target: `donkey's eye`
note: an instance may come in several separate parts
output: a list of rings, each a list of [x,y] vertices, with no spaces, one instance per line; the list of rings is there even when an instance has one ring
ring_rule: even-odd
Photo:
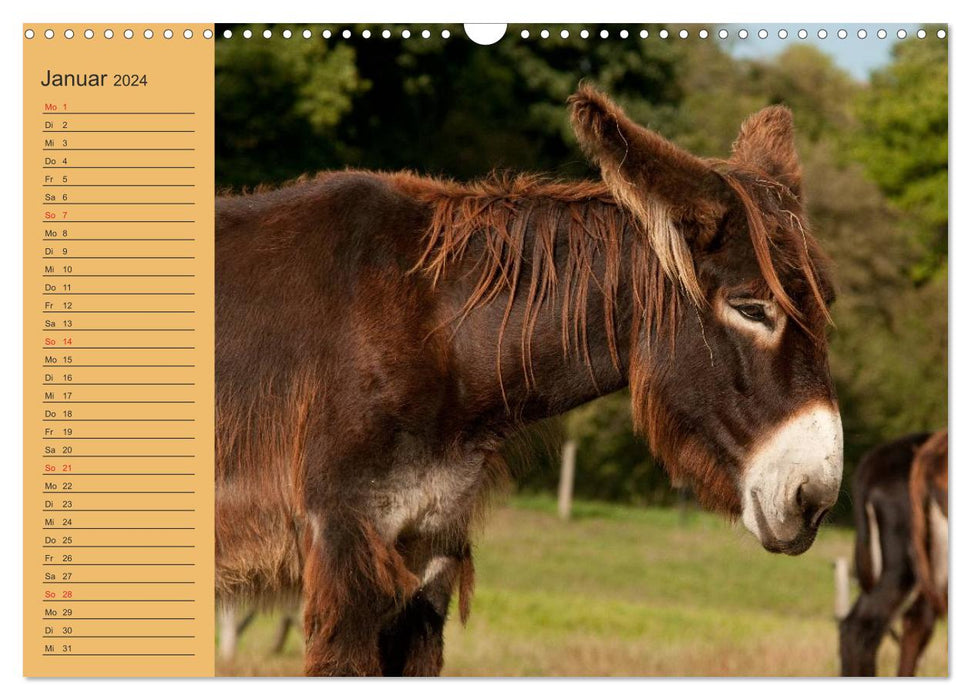
[[[763,306],[758,304],[748,304],[732,305],[736,311],[749,320],[767,325],[771,325],[770,320]]]

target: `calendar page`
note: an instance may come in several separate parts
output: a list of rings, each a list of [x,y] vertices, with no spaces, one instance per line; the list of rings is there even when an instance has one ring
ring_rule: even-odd
[[[948,676],[948,477],[949,25],[940,23],[337,24],[321,23],[26,23],[23,33],[23,675],[33,677],[365,676],[598,677]]]

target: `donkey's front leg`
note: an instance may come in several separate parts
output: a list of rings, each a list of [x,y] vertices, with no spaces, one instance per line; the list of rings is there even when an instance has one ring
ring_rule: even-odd
[[[381,630],[380,645],[382,672],[388,676],[439,676],[443,665],[443,633],[450,601],[457,582],[460,587],[460,601],[463,623],[467,614],[473,574],[470,548],[466,545],[457,554],[436,556],[429,562],[420,588],[401,611]]]
[[[312,526],[306,536],[304,574],[305,674],[309,676],[382,676],[379,640],[381,631],[418,588],[418,580],[408,570],[399,554],[380,539],[372,525],[348,513],[312,514]]]

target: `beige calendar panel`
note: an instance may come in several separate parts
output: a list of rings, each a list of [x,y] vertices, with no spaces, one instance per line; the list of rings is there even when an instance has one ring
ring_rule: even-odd
[[[213,340],[213,27],[201,25],[27,25],[24,44],[24,670],[28,676],[193,676],[213,674]]]

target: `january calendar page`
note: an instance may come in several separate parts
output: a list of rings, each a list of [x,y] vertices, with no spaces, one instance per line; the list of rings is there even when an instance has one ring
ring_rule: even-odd
[[[537,22],[504,24],[328,22],[323,8],[318,21],[293,23],[29,22],[23,23],[23,502],[22,675],[32,678],[139,677],[950,677],[948,460],[949,46],[953,27],[942,22]]]

